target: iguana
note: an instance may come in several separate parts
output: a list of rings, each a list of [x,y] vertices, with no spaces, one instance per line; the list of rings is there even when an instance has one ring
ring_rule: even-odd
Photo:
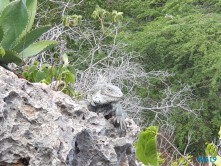
[[[122,99],[123,95],[122,91],[116,86],[112,84],[107,82],[102,76],[100,76],[98,82],[93,86],[89,92],[87,99],[89,103],[88,108],[91,111],[99,113],[103,113],[106,119],[108,119],[112,117],[113,116],[115,116],[116,123],[120,124],[121,129],[126,128],[125,117],[126,119],[126,114],[121,105],[119,101]]]

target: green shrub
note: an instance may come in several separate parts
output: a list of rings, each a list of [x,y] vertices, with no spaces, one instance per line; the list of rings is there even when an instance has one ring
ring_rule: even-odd
[[[35,42],[41,35],[49,29],[49,27],[42,27],[32,30],[31,30],[36,12],[37,4],[37,0],[28,0],[26,1],[22,0],[18,0],[10,2],[7,0],[2,0],[0,4],[0,64],[6,64],[13,62],[18,64],[22,62],[22,60],[35,55],[43,51],[53,47],[58,44],[56,41],[41,41]]]
[[[192,0],[188,1],[175,1],[172,7],[172,1],[167,1],[164,5],[155,9],[162,11],[161,15],[157,16],[152,20],[146,21],[145,24],[141,24],[142,29],[139,31],[128,30],[127,33],[123,32],[124,38],[128,44],[128,51],[138,51],[142,56],[140,58],[147,71],[158,70],[166,70],[176,74],[174,78],[170,79],[168,82],[178,87],[182,84],[190,84],[193,93],[199,99],[196,101],[192,101],[193,108],[202,108],[202,110],[198,112],[198,124],[195,125],[194,120],[194,116],[179,114],[172,114],[172,118],[176,123],[176,144],[182,152],[184,148],[187,134],[189,130],[195,130],[197,127],[197,131],[192,133],[192,138],[195,143],[190,146],[188,150],[196,154],[200,153],[203,149],[199,148],[207,141],[212,141],[214,136],[218,129],[221,121],[220,112],[221,108],[220,103],[221,79],[221,72],[220,68],[221,64],[221,33],[220,14],[216,13],[220,11],[215,10],[215,4],[218,5],[218,1],[211,1],[211,3],[204,1],[196,1]],[[151,95],[148,97],[156,96],[157,93]],[[166,14],[172,15],[168,18]],[[212,9],[214,9],[212,13],[210,13]],[[209,8],[204,8],[206,6]]]
[[[73,84],[75,81],[75,73],[74,69],[70,66],[64,65],[55,66],[48,64],[43,64],[40,68],[39,64],[40,63],[36,61],[32,66],[25,66],[23,73],[24,78],[25,78],[31,82],[39,82],[44,83],[48,85],[52,83],[53,83],[53,88],[56,88],[53,90],[57,90],[61,91],[70,96],[74,96],[75,95],[75,91],[74,90],[70,85],[71,82]]]

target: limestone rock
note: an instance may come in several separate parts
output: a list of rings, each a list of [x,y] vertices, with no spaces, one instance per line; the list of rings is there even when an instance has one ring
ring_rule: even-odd
[[[131,119],[127,119],[127,132],[123,131],[113,125],[110,120],[105,119],[102,114],[98,114],[88,111],[85,105],[73,100],[68,96],[60,92],[53,91],[50,87],[44,84],[36,83],[31,83],[26,80],[19,78],[11,72],[0,67],[0,166],[26,165],[35,166],[137,166],[134,151],[133,144],[136,139],[139,128]]]

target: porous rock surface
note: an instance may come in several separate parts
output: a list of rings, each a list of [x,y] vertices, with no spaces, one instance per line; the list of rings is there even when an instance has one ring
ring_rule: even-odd
[[[37,83],[31,83],[24,79],[18,78],[15,74],[0,67],[0,166],[13,166],[17,165],[24,166],[28,165],[33,166],[137,166],[134,151],[133,144],[136,138],[137,133],[139,129],[132,120],[127,119],[127,131],[122,131],[120,128],[114,127],[110,120],[105,119],[102,114],[98,114],[88,111],[85,105],[73,100],[68,96],[62,93],[51,90],[48,85]]]

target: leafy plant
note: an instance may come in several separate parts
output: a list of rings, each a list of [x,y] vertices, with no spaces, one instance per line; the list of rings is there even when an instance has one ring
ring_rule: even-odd
[[[221,50],[220,25],[220,2],[217,0],[205,1],[207,0],[190,0],[186,1],[182,0],[178,1],[171,0],[167,1],[163,0],[153,0],[149,1],[137,0],[129,0],[128,2],[124,1],[123,6],[119,6],[118,10],[124,11],[124,17],[129,17],[131,20],[123,31],[121,31],[122,39],[128,43],[128,51],[137,51],[141,56],[140,61],[145,67],[146,71],[159,70],[164,70],[175,73],[175,77],[167,81],[179,88],[180,83],[190,85],[193,93],[197,98],[197,100],[190,100],[192,108],[198,110],[201,106],[202,110],[198,112],[197,123],[194,122],[194,117],[190,115],[175,113],[170,116],[176,124],[175,135],[176,139],[175,142],[180,151],[184,151],[188,131],[194,130],[190,141],[194,143],[189,146],[188,151],[195,155],[203,152],[202,148],[206,141],[213,141],[213,135],[217,133],[220,123],[220,112],[221,108],[220,104],[221,76],[220,68],[221,62],[220,54]],[[161,96],[157,93],[149,93],[148,95],[152,98],[155,96]],[[159,91],[157,86],[155,91]]]
[[[210,156],[214,157],[218,155],[218,147],[213,143],[207,143],[206,151],[206,155],[209,156]]]
[[[213,143],[207,143],[207,146],[205,150],[207,156],[215,157],[215,162],[213,163],[217,166],[221,166],[221,158],[218,154],[218,147]],[[221,126],[220,129],[218,133],[219,137],[220,140],[221,136]]]
[[[92,18],[96,20],[96,19],[100,21],[101,25],[103,25],[108,23],[115,23],[120,22],[123,18],[123,12],[118,12],[115,10],[111,11],[113,12],[108,12],[108,11],[102,8],[97,5],[91,16]],[[102,26],[102,30],[104,27]]]
[[[58,44],[56,41],[39,41],[34,43],[40,36],[50,28],[49,26],[42,27],[32,30],[31,30],[36,12],[37,4],[37,0],[16,0],[11,2],[8,0],[1,0],[0,5],[0,64],[7,64],[12,62],[18,64],[22,62],[25,59],[55,46]]]
[[[28,80],[32,82],[39,82],[44,83],[48,85],[51,84],[52,88],[54,88],[54,90],[58,90],[63,92],[69,95],[69,96],[73,96],[75,95],[75,91],[73,89],[69,84],[75,82],[75,77],[74,73],[75,73],[74,69],[70,66],[65,65],[53,66],[49,64],[44,64],[40,67],[39,63],[38,61],[34,61],[36,62],[31,66],[25,66],[25,68],[23,72],[23,76]]]
[[[72,15],[67,15],[63,17],[63,24],[68,27],[73,26],[77,26],[81,24],[82,20],[82,16],[81,15],[77,15],[76,14]]]
[[[192,156],[191,155],[187,155],[189,156],[186,156],[186,158],[182,157],[178,158],[176,161],[172,162],[172,166],[189,166],[192,160]]]
[[[140,133],[138,137],[138,140],[135,146],[136,146],[136,157],[142,162],[146,165],[158,166],[159,164],[159,158],[157,150],[157,141],[158,127],[156,126],[150,126]]]
[[[221,126],[220,129],[218,133],[219,137],[220,140],[221,138]]]

